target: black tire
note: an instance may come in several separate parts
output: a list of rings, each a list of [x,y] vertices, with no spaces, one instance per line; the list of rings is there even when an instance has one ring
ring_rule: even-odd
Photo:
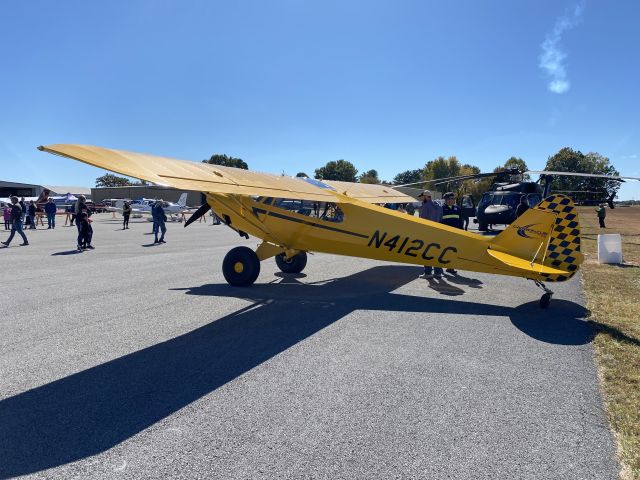
[[[539,304],[541,308],[545,309],[549,306],[551,298],[551,294],[547,293],[543,294],[542,297],[541,296]]]
[[[260,262],[255,252],[249,248],[243,246],[236,247],[229,251],[224,258],[222,268],[224,277],[229,284],[233,286],[249,286],[255,282],[260,272]]]
[[[301,252],[293,257],[287,260],[284,253],[280,254],[275,257],[276,263],[278,267],[282,272],[287,273],[300,273],[305,267],[307,263],[307,256],[306,252]]]
[[[488,224],[483,222],[479,222],[478,230],[481,231],[487,231],[488,227]]]

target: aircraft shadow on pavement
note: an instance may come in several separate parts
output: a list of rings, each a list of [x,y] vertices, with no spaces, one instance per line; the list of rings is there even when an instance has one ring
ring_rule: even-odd
[[[572,345],[584,344],[592,338],[592,327],[582,319],[586,309],[572,302],[553,300],[550,308],[542,312],[535,301],[513,308],[504,306],[390,293],[416,278],[419,268],[402,266],[378,266],[344,278],[312,283],[302,283],[288,276],[286,286],[278,283],[257,284],[249,288],[235,288],[223,283],[182,289],[188,295],[235,297],[251,300],[251,305],[185,334],[82,371],[0,401],[0,479],[37,472],[101,453],[126,440],[358,309],[467,315],[470,322],[480,315],[509,317],[514,325],[524,333],[545,342]]]

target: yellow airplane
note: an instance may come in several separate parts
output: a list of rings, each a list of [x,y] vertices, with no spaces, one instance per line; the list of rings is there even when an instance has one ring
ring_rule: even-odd
[[[37,147],[42,151],[67,157],[114,172],[179,189],[203,191],[208,201],[190,219],[185,226],[212,208],[225,224],[247,238],[249,234],[263,240],[256,250],[241,246],[229,250],[223,261],[223,274],[228,283],[235,286],[253,285],[259,274],[261,261],[274,256],[282,272],[300,273],[307,264],[307,252],[321,252],[411,264],[449,268],[528,278],[544,291],[539,305],[546,309],[553,293],[543,282],[566,281],[575,274],[584,258],[580,250],[580,230],[577,211],[571,200],[564,195],[552,195],[526,212],[496,237],[487,237],[384,208],[377,204],[412,202],[416,200],[387,186],[277,176],[234,168],[172,159],[99,147],[67,144]]]

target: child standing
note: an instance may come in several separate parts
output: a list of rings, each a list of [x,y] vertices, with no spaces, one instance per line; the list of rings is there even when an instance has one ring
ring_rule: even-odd
[[[5,205],[3,209],[3,216],[4,220],[5,230],[10,230],[11,226],[11,208],[7,205]]]

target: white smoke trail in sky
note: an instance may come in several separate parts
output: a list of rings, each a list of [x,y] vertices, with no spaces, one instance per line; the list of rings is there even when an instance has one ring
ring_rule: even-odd
[[[550,79],[548,84],[548,88],[551,92],[561,94],[569,90],[570,85],[564,63],[567,55],[559,46],[563,33],[567,30],[573,28],[581,22],[585,4],[584,0],[581,2],[574,6],[572,13],[564,15],[557,20],[555,25],[553,31],[548,34],[541,46],[542,50],[539,66],[544,70]]]

